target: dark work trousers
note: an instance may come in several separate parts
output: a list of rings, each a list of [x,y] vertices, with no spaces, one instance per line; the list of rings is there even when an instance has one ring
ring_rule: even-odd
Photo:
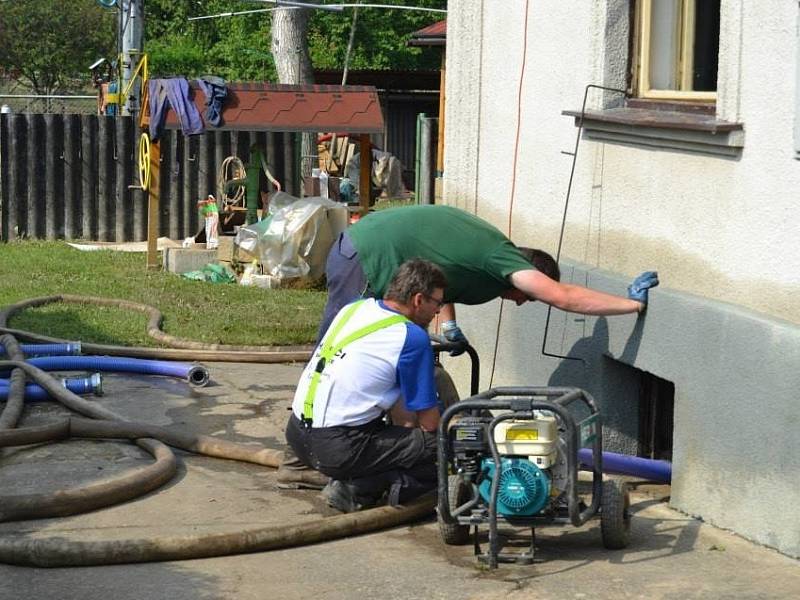
[[[368,283],[358,257],[357,252],[346,232],[344,231],[334,243],[328,255],[326,265],[326,273],[328,293],[327,301],[317,336],[317,345],[321,341],[334,318],[344,305],[363,297],[375,297],[368,288]]]
[[[389,472],[408,475],[421,482],[429,482],[431,490],[436,484],[436,433],[416,428],[388,425],[380,418],[363,425],[350,427],[344,426],[319,428],[307,427],[292,413],[286,428],[286,439],[300,460],[309,466],[335,479],[353,481],[372,479],[372,483],[362,481],[371,492],[377,488],[375,496],[389,488],[391,482],[380,477]]]

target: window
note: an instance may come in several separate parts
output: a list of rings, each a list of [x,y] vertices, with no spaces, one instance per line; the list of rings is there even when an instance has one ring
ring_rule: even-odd
[[[721,0],[614,0],[621,6],[629,9],[626,32],[629,52],[627,96],[622,106],[607,106],[599,110],[578,111],[566,110],[561,113],[575,118],[575,126],[582,128],[584,138],[600,142],[698,153],[706,155],[733,158],[741,157],[745,136],[743,123],[723,120],[717,117],[717,83],[720,48]],[[616,28],[606,40],[609,44],[607,56],[619,59],[618,38],[613,38]],[[798,87],[797,147],[800,160],[800,87]],[[798,74],[800,78],[800,46],[798,46]]]
[[[638,96],[643,98],[713,102],[716,98],[720,19],[720,0],[638,0],[637,5],[637,72],[635,78]]]

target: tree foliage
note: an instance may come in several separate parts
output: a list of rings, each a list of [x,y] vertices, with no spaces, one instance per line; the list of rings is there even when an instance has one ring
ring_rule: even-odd
[[[377,8],[359,8],[354,43],[349,63],[349,69],[374,69],[378,70],[395,69],[438,69],[440,60],[440,51],[408,46],[407,42],[414,32],[445,18],[443,13]],[[309,31],[309,44],[313,65],[319,69],[339,69],[343,68],[354,10],[350,9],[340,13],[316,11]],[[442,9],[446,8],[446,0],[396,0],[383,3]]]
[[[256,80],[277,81],[275,63],[270,51],[271,13],[258,13],[188,22],[188,17],[252,10],[266,6],[252,2],[238,2],[231,0],[208,0],[200,2],[176,2],[172,0],[148,0],[146,4],[145,47],[150,56],[151,69],[154,74],[179,74],[189,77],[211,72],[230,80]],[[349,69],[434,69],[439,67],[439,51],[406,46],[412,32],[445,18],[443,13],[361,7],[358,14],[355,38],[349,64]],[[339,13],[316,10],[311,12],[307,39],[313,66],[319,69],[343,69],[353,15],[352,8]],[[447,0],[382,0],[382,4],[410,5],[428,8],[446,8]]]
[[[215,74],[229,80],[252,81],[278,81],[271,49],[271,12],[193,21],[187,18],[227,12],[247,11],[270,6],[260,3],[230,0],[146,0],[144,36],[152,75],[157,76],[179,75],[192,78],[204,74]],[[87,66],[100,56],[112,59],[116,53],[116,27],[119,11],[104,8],[94,0],[0,0],[0,68],[15,75],[40,94],[74,90],[85,86],[89,78]],[[411,33],[443,18],[444,14],[377,8],[360,8],[349,69],[417,69],[438,68],[439,51],[409,47],[406,43]],[[310,11],[307,39],[313,67],[320,69],[343,69],[353,15],[352,8],[342,12]],[[431,8],[446,8],[446,0],[381,0],[385,4],[403,4]]]
[[[145,5],[145,49],[149,54],[150,69],[154,76],[180,75],[191,78],[204,74],[214,74],[229,80],[275,80],[275,69],[270,50],[270,18],[261,13],[196,21],[187,21],[192,17],[257,9],[263,6],[252,2],[237,2],[229,0],[208,0],[201,2],[176,2],[172,0],[148,0]]]
[[[78,89],[84,86],[90,77],[88,66],[99,57],[114,55],[116,29],[114,12],[103,8],[94,0],[71,0],[66,3],[62,0],[5,0],[0,3],[0,67],[13,77],[30,86],[36,93],[47,94]]]

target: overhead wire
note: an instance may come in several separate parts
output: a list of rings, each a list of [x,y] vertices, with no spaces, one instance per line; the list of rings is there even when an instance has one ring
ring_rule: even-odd
[[[356,10],[360,8],[369,8],[426,12],[441,13],[446,14],[447,9],[442,9],[402,5],[384,4],[344,3],[318,4],[313,4],[283,0],[251,0],[258,2],[276,4],[273,8],[256,9],[232,12],[233,11],[187,18],[188,21],[228,17],[259,13],[266,13],[284,9],[291,9],[322,10],[332,12],[341,12],[347,8],[352,8]]]
[[[561,225],[555,259],[557,264],[559,262],[561,253],[568,209],[571,193],[579,146],[582,133],[589,90],[592,89],[598,89],[620,93],[626,97],[627,93],[625,90],[592,84],[588,84],[585,88],[574,148],[573,153],[565,152],[564,153],[572,156],[572,162],[565,199]],[[546,345],[549,331],[549,327],[552,310],[552,306],[548,306],[541,351],[544,356],[568,360],[576,360],[585,363],[584,359],[580,357],[569,356],[551,353],[546,351]]]

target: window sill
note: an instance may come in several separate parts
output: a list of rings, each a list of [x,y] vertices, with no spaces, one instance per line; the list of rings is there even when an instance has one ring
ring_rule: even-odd
[[[676,110],[656,110],[645,108],[622,107],[596,111],[586,111],[582,124],[584,138],[594,141],[631,145],[638,147],[666,149],[699,153],[717,156],[740,157],[744,143],[743,123],[734,123],[716,119],[714,115]],[[565,115],[575,117],[575,125],[580,127],[581,115],[579,111],[561,111]]]

